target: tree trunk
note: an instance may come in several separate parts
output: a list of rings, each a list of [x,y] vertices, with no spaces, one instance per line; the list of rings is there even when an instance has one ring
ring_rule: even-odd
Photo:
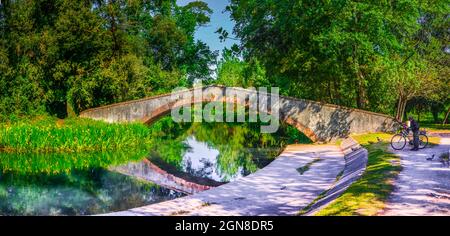
[[[69,101],[66,101],[66,108],[67,116],[68,118],[75,117],[77,116],[74,109],[72,105]]]
[[[401,95],[400,94],[397,106],[397,113],[395,118],[400,121],[402,122],[403,120],[405,110],[407,101],[407,98],[405,96]]]
[[[449,108],[444,119],[442,124],[445,125],[448,119],[450,112],[450,108]]]
[[[341,104],[340,87],[339,82],[336,78],[335,76],[334,79],[334,83],[335,99],[335,104],[339,105],[343,105]]]
[[[402,120],[401,118],[402,122],[406,117],[406,112],[405,114],[406,107],[408,100],[405,96],[403,99],[403,100],[401,112]]]
[[[335,103],[333,94],[332,89],[331,80],[328,80],[328,90],[329,100],[331,103]]]
[[[399,120],[400,109],[400,105],[401,103],[400,98],[399,98],[397,103],[395,115],[395,119]]]
[[[117,37],[117,28],[118,28],[116,20],[116,16],[113,8],[113,4],[115,4],[115,0],[111,1],[108,7],[108,12],[110,15],[110,22],[111,26],[110,30],[113,41],[112,56],[114,57],[119,54],[120,50],[120,46]]]
[[[363,97],[361,86],[361,82],[359,78],[357,78],[355,89],[356,89],[356,98],[357,108],[362,109],[364,108]]]
[[[366,107],[366,94],[365,90],[364,81],[365,80],[364,75],[359,65],[358,52],[358,44],[353,44],[352,49],[352,59],[354,64],[353,64],[356,75],[355,87],[356,97],[356,102],[357,108],[361,109],[365,109]],[[358,24],[358,15],[356,10],[356,6],[354,6],[353,13],[355,22],[355,26],[359,25]]]
[[[399,96],[398,101],[396,112],[395,117],[397,120],[401,121],[402,118],[401,113],[402,115],[401,111],[402,103],[402,98],[403,97]]]

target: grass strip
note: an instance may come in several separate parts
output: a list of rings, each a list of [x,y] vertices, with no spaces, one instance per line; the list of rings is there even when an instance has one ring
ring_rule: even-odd
[[[397,176],[401,170],[400,161],[399,157],[389,152],[388,146],[392,135],[383,133],[368,134],[351,136],[368,150],[368,158],[367,169],[360,179],[356,181],[339,197],[329,205],[315,214],[320,216],[341,215],[362,215],[366,216],[375,215],[382,210],[388,197],[394,188],[393,181]],[[378,137],[382,141],[378,142]]]

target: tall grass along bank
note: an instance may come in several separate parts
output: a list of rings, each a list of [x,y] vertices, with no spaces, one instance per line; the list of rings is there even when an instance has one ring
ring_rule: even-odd
[[[26,153],[77,152],[106,151],[145,146],[150,144],[151,140],[151,130],[143,124],[132,123],[128,124],[111,124],[100,121],[96,121],[88,119],[74,118],[64,120],[48,117],[40,117],[29,120],[25,119],[0,124],[0,151],[10,153]]]

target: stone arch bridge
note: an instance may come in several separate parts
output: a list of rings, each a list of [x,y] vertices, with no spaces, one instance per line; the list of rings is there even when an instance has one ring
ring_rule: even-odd
[[[394,131],[396,127],[396,123],[393,117],[382,114],[312,101],[308,100],[274,95],[274,94],[259,92],[257,90],[218,86],[209,86],[200,88],[180,90],[173,93],[160,95],[137,100],[129,101],[86,110],[80,113],[80,117],[96,119],[112,123],[117,122],[137,122],[150,123],[167,114],[175,107],[190,104],[217,101],[247,105],[251,98],[264,94],[268,96],[267,103],[269,104],[276,99],[280,120],[294,126],[306,135],[314,142],[326,142],[338,138],[342,138],[352,134],[371,132],[385,132]],[[259,111],[270,113],[271,109],[270,106],[262,106],[264,110]],[[225,96],[228,94],[233,94],[238,96]]]

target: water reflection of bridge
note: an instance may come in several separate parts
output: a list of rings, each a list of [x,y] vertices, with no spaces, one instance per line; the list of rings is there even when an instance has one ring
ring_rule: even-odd
[[[158,185],[180,192],[188,194],[192,194],[204,191],[222,184],[218,182],[208,179],[199,177],[192,176],[188,174],[180,172],[170,171],[165,171],[170,167],[165,165],[164,169],[153,163],[149,159],[145,159],[140,162],[133,162],[123,165],[114,167],[110,167],[110,170],[113,171],[140,179],[153,182]]]

